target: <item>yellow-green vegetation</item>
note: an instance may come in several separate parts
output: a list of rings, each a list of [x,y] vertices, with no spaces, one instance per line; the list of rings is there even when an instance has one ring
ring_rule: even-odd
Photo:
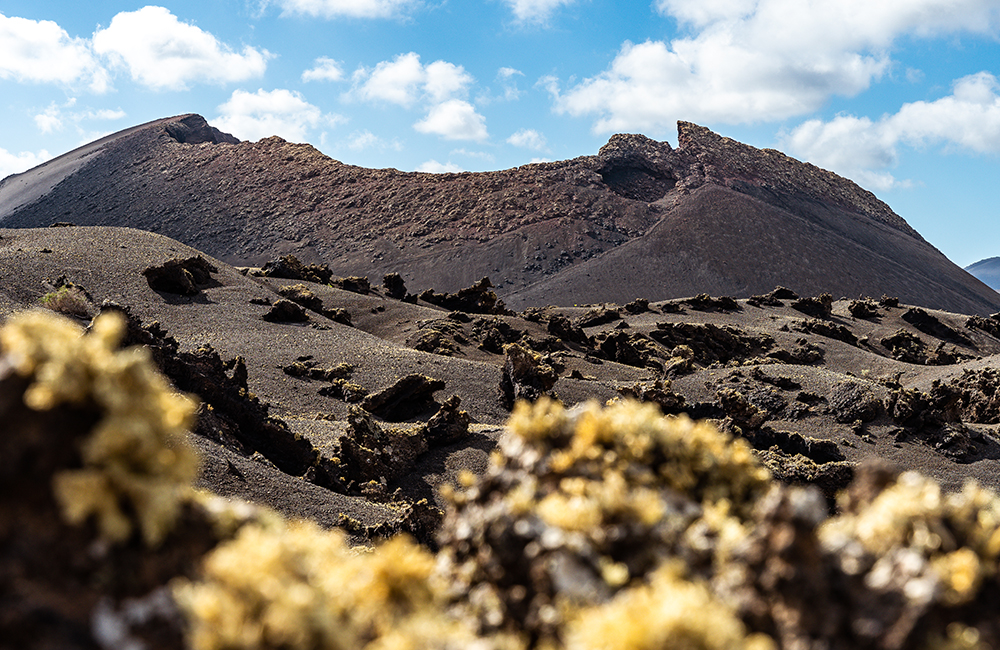
[[[682,567],[668,564],[651,575],[649,584],[621,592],[611,601],[604,605],[583,608],[576,613],[567,627],[565,647],[569,650],[660,650],[666,648],[673,650],[775,650],[773,639],[761,634],[748,635],[744,625],[729,607],[720,602],[705,585],[684,580]]]
[[[190,622],[189,645],[195,650],[227,650],[269,648],[398,650],[428,648],[447,650],[516,648],[520,645],[511,637],[478,638],[471,625],[447,614],[435,583],[435,557],[401,535],[372,550],[348,548],[340,531],[325,531],[310,522],[294,522],[268,526],[247,525],[233,539],[210,554],[205,561],[202,579],[197,582],[179,581],[173,592]]]
[[[671,579],[701,594],[706,588],[698,581],[708,577],[719,550],[731,548],[746,536],[755,501],[771,486],[770,474],[755,460],[748,444],[686,417],[663,417],[655,405],[622,400],[603,407],[593,402],[570,409],[544,397],[534,404],[520,403],[509,420],[509,432],[487,473],[464,490],[447,493],[452,503],[442,530],[442,557],[455,576],[454,593],[461,599],[465,593],[477,594],[461,604],[487,629],[510,630],[540,638],[543,645],[563,645],[573,620],[599,620],[608,606],[608,621],[621,609],[642,601],[644,590],[627,597],[628,591],[648,589],[654,573],[668,562],[688,570],[674,572]],[[632,648],[686,632],[673,628],[674,614],[663,611],[663,617],[642,621],[649,628],[637,633]],[[615,647],[630,624],[625,622],[615,635],[590,638],[591,647]],[[696,630],[713,628],[705,622],[686,621]],[[717,647],[706,640],[689,647]],[[719,602],[715,609],[736,616]]]
[[[65,405],[98,413],[96,425],[78,441],[82,467],[58,471],[53,477],[52,488],[66,522],[77,525],[94,516],[101,534],[111,542],[125,541],[137,528],[150,546],[160,543],[179,513],[182,497],[197,472],[197,458],[184,437],[194,415],[194,402],[172,391],[163,377],[157,373],[144,349],[117,350],[123,335],[124,322],[120,316],[111,313],[96,319],[90,332],[84,335],[80,327],[48,312],[35,311],[14,316],[0,332],[0,345],[16,373],[31,380],[23,396],[26,407],[41,412]]]
[[[626,401],[616,402],[603,409],[594,402],[569,412],[556,402],[544,398],[533,405],[520,403],[508,421],[511,434],[538,448],[539,452],[547,455],[550,469],[555,475],[579,476],[598,481],[622,479],[632,488],[645,486],[668,487],[701,503],[727,502],[738,513],[747,516],[755,500],[768,486],[771,476],[756,460],[749,445],[743,440],[724,435],[707,423],[693,421],[686,417],[663,417],[655,405]],[[570,480],[567,496],[579,491]]]
[[[40,300],[42,306],[56,312],[88,319],[91,314],[91,308],[87,297],[83,290],[74,285],[60,287],[42,296]]]
[[[915,472],[906,472],[868,503],[853,504],[844,498],[844,514],[826,521],[820,529],[820,537],[830,550],[849,560],[842,562],[848,573],[859,572],[871,565],[867,576],[873,587],[890,584],[892,564],[904,556],[913,574],[922,576],[923,591],[911,590],[914,599],[936,600],[938,596],[949,606],[963,605],[975,598],[983,582],[997,577],[1000,554],[1000,501],[994,493],[970,481],[959,493],[943,494],[938,483]],[[868,563],[857,562],[857,555],[868,555]]]

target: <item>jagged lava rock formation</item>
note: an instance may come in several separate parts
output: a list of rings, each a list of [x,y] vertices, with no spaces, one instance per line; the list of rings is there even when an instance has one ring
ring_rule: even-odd
[[[398,271],[410,287],[454,291],[489,275],[509,306],[665,299],[707,293],[747,297],[783,284],[807,296],[827,291],[837,296],[893,295],[910,304],[983,315],[1000,309],[1000,296],[948,260],[881,201],[852,182],[774,151],[752,148],[690,123],[679,122],[678,148],[637,135],[616,135],[594,156],[485,173],[435,174],[365,169],[334,161],[310,146],[271,137],[255,143],[237,142],[195,114],[155,121],[111,136],[0,183],[0,227],[38,227],[56,222],[134,227],[167,235],[233,264],[257,264],[289,252],[304,260],[326,262],[336,274],[372,276]]]

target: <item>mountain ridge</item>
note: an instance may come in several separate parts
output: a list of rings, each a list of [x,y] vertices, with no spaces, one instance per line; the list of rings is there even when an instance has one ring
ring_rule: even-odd
[[[616,135],[595,155],[492,172],[435,174],[355,167],[329,158],[312,147],[272,137],[254,143],[234,142],[195,114],[151,122],[106,138],[79,166],[29,204],[11,202],[11,178],[0,185],[0,227],[35,227],[63,221],[84,225],[128,226],[163,233],[233,264],[258,265],[289,252],[304,260],[328,263],[335,274],[380,276],[398,271],[411,287],[454,291],[489,275],[499,294],[515,306],[588,301],[572,286],[584,267],[602,267],[602,285],[589,288],[620,304],[638,297],[659,300],[710,291],[744,297],[769,291],[776,283],[767,263],[784,271],[779,282],[807,295],[828,291],[846,296],[896,294],[905,302],[983,315],[1000,309],[1000,296],[949,261],[873,194],[839,176],[772,150],[750,147],[688,122],[678,122],[678,147],[633,134]],[[706,231],[714,210],[699,191],[704,186],[720,187],[738,206],[721,226],[729,233],[730,249],[715,245],[720,223]],[[624,268],[620,248],[633,241],[632,246],[684,256],[690,261],[673,272],[651,256],[645,268]],[[744,230],[776,237],[777,246],[738,238]],[[699,274],[713,277],[711,287],[697,287]],[[670,235],[662,242],[649,242],[649,232]],[[810,250],[818,250],[822,265],[811,262]],[[683,212],[687,221],[670,221]]]

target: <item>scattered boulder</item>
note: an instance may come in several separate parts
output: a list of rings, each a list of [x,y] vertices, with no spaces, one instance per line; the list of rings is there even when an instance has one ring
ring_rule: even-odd
[[[607,335],[599,345],[600,353],[608,360],[636,367],[645,367],[656,347],[654,343],[641,334],[631,334],[618,330]]]
[[[699,311],[719,311],[724,312],[741,311],[742,309],[736,300],[732,297],[726,296],[715,298],[706,293],[702,293],[692,298],[687,298],[680,301],[680,303],[687,305],[693,309]]]
[[[638,314],[650,311],[649,306],[649,300],[644,298],[638,298],[624,305],[624,309],[631,314]]]
[[[566,342],[576,343],[585,347],[590,347],[592,343],[590,338],[579,325],[572,322],[565,316],[556,314],[547,320],[547,331],[551,334]]]
[[[828,400],[830,412],[834,415],[835,420],[840,423],[867,422],[875,420],[884,411],[882,402],[869,387],[859,381],[845,381],[836,385],[831,392]]]
[[[832,313],[833,297],[828,293],[824,293],[817,297],[808,297],[795,300],[791,305],[792,308],[814,318],[830,319]]]
[[[353,276],[348,277],[331,279],[330,284],[345,291],[366,295],[371,291],[370,283],[367,277]]]
[[[920,308],[912,307],[902,314],[902,319],[924,333],[942,340],[961,345],[972,345],[965,334],[943,323],[937,318]]]
[[[422,414],[433,409],[439,408],[433,397],[433,393],[445,387],[445,382],[420,374],[411,374],[401,378],[392,385],[376,393],[368,394],[361,403],[363,409],[391,422],[400,422]]]
[[[268,312],[262,316],[262,320],[275,323],[292,323],[307,322],[309,318],[302,306],[288,299],[280,299],[273,304]]]
[[[776,343],[771,335],[760,333],[751,333],[732,326],[718,326],[710,323],[706,324],[660,322],[649,334],[650,338],[666,347],[687,346],[694,354],[694,361],[706,365],[716,362],[726,363],[732,360],[741,360],[753,357],[773,348]]]
[[[504,315],[511,313],[506,308],[502,300],[498,298],[488,277],[484,277],[477,283],[471,286],[460,290],[456,293],[436,293],[432,289],[428,289],[419,294],[419,299],[431,304],[453,311],[462,311],[467,313]]]
[[[432,446],[437,446],[451,444],[468,436],[471,419],[467,412],[458,408],[461,402],[457,395],[453,395],[442,404],[440,409],[427,422],[425,432],[428,442]]]
[[[771,306],[779,307],[784,305],[783,300],[796,300],[800,297],[793,291],[784,287],[779,286],[767,294],[757,295],[753,295],[747,299],[747,303],[756,307]]]
[[[829,338],[841,341],[853,346],[857,347],[859,343],[858,339],[849,329],[842,325],[815,318],[802,320],[794,324],[795,329],[805,333],[814,333]]]
[[[593,327],[610,323],[622,319],[618,308],[604,306],[600,306],[590,310],[583,315],[576,319],[574,324],[580,328]]]
[[[199,255],[184,259],[174,258],[161,265],[147,267],[143,272],[150,287],[154,290],[168,293],[191,296],[198,294],[200,290],[211,282],[211,273],[218,272],[217,268]]]
[[[866,298],[859,300],[852,300],[848,306],[848,310],[852,317],[863,319],[870,319],[875,318],[878,314],[878,304],[870,298]]]
[[[261,276],[307,281],[322,284],[328,284],[334,275],[327,265],[303,264],[295,255],[287,255],[267,263],[261,270]]]
[[[407,294],[404,279],[397,273],[390,273],[383,276],[383,286],[388,297],[400,300],[406,297]]]
[[[318,362],[310,358],[305,358],[298,360],[282,368],[283,372],[288,375],[293,377],[324,381],[332,381],[336,379],[350,379],[355,368],[350,364],[346,363],[341,363],[336,366],[327,368],[320,368]]]
[[[521,400],[534,402],[551,390],[558,378],[556,371],[549,365],[545,363],[541,355],[516,343],[512,343],[504,347],[505,357],[500,385],[501,397],[506,408],[512,409],[515,403]]]
[[[503,354],[505,344],[521,341],[525,336],[525,332],[514,327],[502,319],[494,317],[490,319],[481,318],[474,321],[472,328],[472,337],[480,342],[479,349],[498,354]]]

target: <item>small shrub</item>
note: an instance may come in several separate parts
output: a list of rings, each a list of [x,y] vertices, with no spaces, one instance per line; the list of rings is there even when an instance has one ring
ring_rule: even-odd
[[[40,299],[42,306],[55,312],[77,317],[89,319],[93,316],[90,302],[85,292],[75,285],[61,287],[46,294]]]

